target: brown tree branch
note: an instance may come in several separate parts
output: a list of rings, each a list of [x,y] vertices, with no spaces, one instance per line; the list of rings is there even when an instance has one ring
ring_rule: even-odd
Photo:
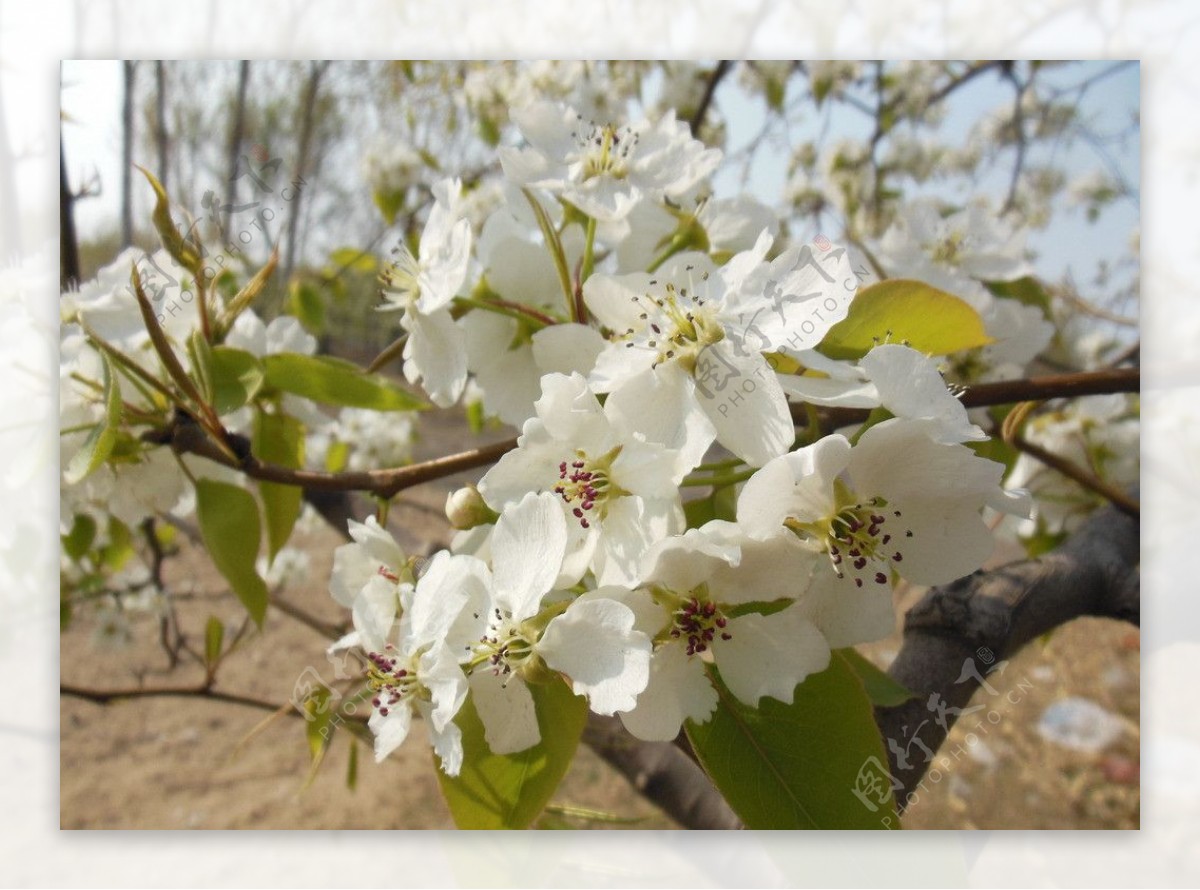
[[[741,828],[741,822],[698,765],[672,742],[643,742],[630,735],[616,717],[603,717],[590,712],[583,740],[605,761],[623,775],[638,792],[660,808],[684,828],[718,830]]]
[[[989,571],[981,571],[931,590],[907,615],[903,645],[888,674],[918,695],[900,706],[876,708],[876,719],[888,749],[890,771],[899,784],[896,795],[902,807],[933,765],[951,727],[995,664],[1016,654],[1024,645],[1074,618],[1091,615],[1140,623],[1139,521],[1108,505],[1091,516],[1060,548],[1039,558],[1017,562]]]
[[[715,91],[720,82],[732,67],[731,60],[720,60],[709,76],[702,96],[698,106],[689,122],[690,131],[693,137],[697,137],[715,95]]]
[[[60,685],[60,694],[82,699],[96,704],[105,705],[122,700],[157,697],[196,697],[274,712],[280,709],[279,704],[241,694],[221,691],[204,686],[162,687],[138,687],[123,689],[96,689],[64,683]],[[302,716],[299,711],[292,710],[296,716]]]
[[[264,462],[242,449],[240,458],[232,458],[190,423],[165,433],[161,431],[150,434],[156,441],[169,441],[178,452],[196,454],[245,473],[250,478],[300,487],[311,492],[361,491],[389,499],[406,488],[493,463],[516,446],[516,438],[400,468],[337,473],[292,469]],[[1104,393],[1137,391],[1140,386],[1140,371],[1137,367],[1041,377],[976,385],[967,389],[959,398],[966,407],[975,407]],[[830,409],[821,412],[823,419],[836,426],[865,420],[868,412],[854,409]],[[792,405],[793,417],[800,424],[807,422],[802,405]]]
[[[964,406],[970,408],[1012,404],[1025,401],[1042,401],[1055,398],[1075,398],[1090,395],[1140,391],[1140,369],[1135,367],[1051,375],[977,384],[967,387],[958,398]],[[849,409],[833,408],[819,410],[823,422],[828,421],[828,425],[841,426],[865,420],[870,412],[865,409]],[[791,407],[793,420],[798,424],[806,423],[804,404],[793,403]]]

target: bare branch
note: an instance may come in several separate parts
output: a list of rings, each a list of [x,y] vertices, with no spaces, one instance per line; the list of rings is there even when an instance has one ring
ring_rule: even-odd
[[[706,84],[705,91],[696,110],[689,122],[690,131],[693,137],[697,137],[713,100],[717,86],[731,68],[732,64],[729,60],[720,60],[711,73]]]

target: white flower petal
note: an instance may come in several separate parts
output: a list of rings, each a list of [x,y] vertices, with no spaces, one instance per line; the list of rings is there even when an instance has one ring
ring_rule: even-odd
[[[635,709],[618,713],[622,723],[635,737],[648,741],[671,741],[676,738],[684,721],[689,719],[701,723],[709,719],[718,704],[718,694],[709,681],[701,659],[689,657],[679,644],[669,644],[656,650],[652,656],[647,686],[638,698]]]
[[[487,567],[473,556],[453,555],[446,551],[439,551],[429,562],[417,583],[414,596],[406,614],[411,646],[415,649],[425,644],[445,639],[451,627],[469,602],[482,600],[491,583]]]
[[[820,378],[811,376],[785,375],[780,374],[778,379],[782,389],[789,397],[815,405],[852,408],[874,408],[880,404],[879,392],[874,383],[865,380]]]
[[[795,431],[786,399],[777,377],[762,356],[757,354],[741,355],[732,341],[724,340],[709,347],[699,356],[697,374],[707,361],[733,369],[722,390],[706,388],[701,377],[697,381],[698,404],[715,427],[717,441],[752,466],[760,466],[788,451],[795,439]]]
[[[898,417],[931,419],[938,423],[937,442],[951,443],[988,438],[981,429],[970,422],[966,408],[949,391],[933,360],[913,349],[897,344],[884,344],[872,350],[858,362],[870,377],[878,391],[882,405]]]
[[[517,504],[505,510],[498,521],[492,537],[493,571],[497,602],[506,607],[516,621],[521,621],[537,613],[542,598],[551,588],[559,574],[568,541],[567,525],[558,498],[551,494],[529,493]]]
[[[608,422],[594,393],[589,389],[586,379],[581,375],[546,374],[540,380],[541,395],[535,404],[535,409],[548,434],[573,449],[580,449],[591,455],[601,455],[613,444]],[[561,458],[567,458],[571,452],[564,450]]]
[[[353,603],[352,614],[354,626],[359,633],[363,646],[367,651],[382,652],[385,647],[399,608],[399,593],[396,583],[376,574],[369,580]]]
[[[650,290],[652,275],[641,272],[615,276],[599,273],[592,275],[583,283],[583,297],[589,312],[604,326],[616,334],[622,334],[630,328],[639,329],[645,324],[639,317],[643,311],[636,299]]]
[[[449,407],[457,401],[465,387],[467,372],[465,337],[462,330],[455,324],[448,311],[443,309],[428,315],[406,313],[404,323],[410,335],[404,350],[404,366],[406,378],[413,383],[419,382],[432,401],[440,407]]]
[[[740,542],[740,560],[736,567],[725,565],[718,566],[709,580],[710,591],[715,599],[730,605],[752,602],[768,602],[801,596],[807,587],[815,561],[826,559],[804,547],[790,531],[780,529],[776,534],[765,540],[757,540],[747,537]]]
[[[654,544],[643,558],[641,574],[643,579],[656,581],[671,590],[683,593],[692,590],[709,579],[722,566],[736,566],[741,558],[740,548],[725,537],[708,533],[707,525],[699,529],[689,529],[684,534],[661,540]]]
[[[587,325],[570,323],[549,326],[535,333],[532,338],[532,346],[535,363],[543,373],[581,374],[590,375],[600,354],[608,344],[598,331]]]
[[[451,722],[447,724],[440,730],[430,724],[429,731],[430,740],[434,751],[440,759],[442,771],[451,776],[457,776],[461,770],[464,757],[461,731],[455,723]]]
[[[519,752],[537,744],[541,738],[533,697],[525,683],[517,677],[509,677],[507,681],[482,668],[471,675],[469,682],[472,700],[485,731],[485,740],[491,752],[501,755]]]
[[[565,673],[570,678],[574,693],[587,696],[592,710],[605,715],[633,708],[648,679],[651,643],[647,635],[634,629],[635,615],[627,606],[610,599],[602,599],[602,588],[596,598],[575,602],[561,615],[551,621],[537,645],[537,651],[551,669]]]
[[[684,522],[681,508],[675,499],[660,499],[644,500],[639,497],[631,496],[619,499],[610,505],[602,522],[595,568],[597,583],[601,585],[632,585],[638,580],[642,559],[653,543],[683,531]]]
[[[878,640],[888,636],[895,630],[896,612],[890,585],[867,584],[858,588],[849,577],[840,579],[830,571],[818,570],[809,589],[798,605],[800,609],[825,637],[831,650]]]
[[[672,362],[655,369],[640,372],[610,394],[605,405],[605,412],[622,431],[638,431],[648,440],[680,452],[680,463],[690,469],[698,465],[716,436],[716,429],[697,403],[696,385],[692,377]]]
[[[364,524],[352,520],[348,520],[348,528],[351,538],[364,549],[370,558],[394,571],[399,570],[407,560],[407,556],[397,543],[389,531],[381,526],[375,516],[369,516]],[[371,569],[374,574],[376,566]]]
[[[375,735],[374,752],[376,762],[382,762],[388,755],[402,744],[407,737],[412,723],[412,710],[407,702],[400,702],[394,707],[389,708],[386,717],[377,708],[369,719],[369,726]]]
[[[421,684],[430,691],[431,702],[421,701],[423,715],[434,731],[444,730],[451,722],[462,706],[468,691],[467,679],[448,645],[435,645],[422,654],[419,664],[419,677]]]
[[[713,645],[713,654],[726,685],[742,703],[755,707],[763,696],[770,696],[786,703],[792,702],[796,685],[809,675],[827,669],[830,659],[830,649],[824,637],[797,606],[793,606],[772,615],[750,614],[731,620],[726,628],[731,638]]]

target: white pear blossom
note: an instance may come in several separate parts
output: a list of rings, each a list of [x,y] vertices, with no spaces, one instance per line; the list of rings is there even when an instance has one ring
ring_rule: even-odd
[[[718,270],[705,255],[680,254],[656,274],[594,275],[584,283],[584,298],[593,315],[611,332],[611,342],[600,355],[590,378],[594,391],[607,394],[615,416],[657,442],[682,451],[687,461],[696,465],[713,439],[755,467],[785,452],[794,440],[793,426],[783,391],[763,352],[806,349],[819,343],[827,330],[845,315],[858,284],[844,250],[806,246],[789,250],[770,263],[765,258],[773,239],[764,231],[752,249],[738,254]]]
[[[456,650],[468,636],[471,697],[485,729],[485,740],[494,754],[513,753],[536,744],[542,737],[527,681],[560,682],[546,671],[566,674],[576,694],[587,696],[592,710],[606,715],[631,707],[646,684],[651,643],[647,636],[634,628],[635,616],[629,608],[612,598],[621,589],[601,587],[585,598],[551,597],[567,547],[567,524],[554,494],[529,494],[501,515],[492,537],[492,584],[490,602],[477,614],[473,632],[453,636]]]
[[[723,155],[693,138],[687,124],[676,120],[673,110],[655,122],[645,121],[623,127],[586,120],[570,107],[548,102],[538,102],[511,114],[529,145],[523,149],[501,148],[498,153],[507,178],[519,185],[543,188],[559,196],[599,222],[623,219],[640,200],[680,196],[715,169]]]
[[[257,357],[283,353],[314,355],[317,350],[317,339],[305,330],[296,318],[289,316],[279,316],[267,324],[251,309],[246,309],[239,314],[225,336],[224,345],[248,352]],[[285,412],[303,422],[309,431],[319,430],[331,421],[312,401],[284,392],[281,405]],[[253,420],[253,412],[248,406],[224,418],[223,423],[227,428],[240,431],[249,429]]]
[[[938,421],[894,418],[869,428],[854,447],[843,435],[832,435],[768,463],[746,483],[737,502],[737,521],[751,536],[769,538],[785,525],[812,551],[828,555],[828,570],[846,587],[890,586],[893,571],[912,583],[926,585],[944,584],[977,570],[993,551],[993,536],[979,514],[984,505],[1005,513],[1028,513],[1028,497],[999,488],[1004,466],[978,457],[963,445],[937,442]]]
[[[376,761],[382,760],[402,743],[408,735],[414,713],[426,719],[432,744],[447,775],[457,775],[463,762],[462,733],[453,721],[467,696],[468,686],[466,677],[448,641],[455,636],[454,627],[470,604],[482,602],[489,579],[486,566],[470,556],[453,556],[443,551],[433,557],[413,590],[397,629],[397,645],[389,644],[369,653],[368,684],[373,693],[373,712],[368,724],[376,736],[375,751]]]
[[[696,227],[690,236],[697,240],[696,247],[706,246],[709,253],[726,255],[753,248],[760,234],[765,230],[773,237],[778,234],[779,222],[774,210],[749,196],[718,199],[695,189],[685,196],[678,207],[647,202],[640,202],[627,217],[628,231],[617,246],[617,256],[620,269],[635,270],[648,268],[682,225]]]
[[[678,485],[691,467],[684,465],[679,453],[649,442],[614,420],[600,404],[581,375],[550,374],[542,378],[542,395],[536,404],[537,416],[526,422],[517,448],[504,456],[481,480],[478,488],[490,507],[498,511],[521,500],[529,491],[555,493],[570,530],[566,574],[576,581],[591,566],[600,585],[629,583],[637,573],[638,560],[653,541],[684,530]]]
[[[968,418],[968,412],[947,386],[934,359],[901,344],[883,344],[872,349],[855,364],[837,362],[812,351],[804,352],[799,358],[827,377],[780,375],[781,386],[788,395],[817,405],[859,408],[884,407],[895,416],[935,421],[932,428],[935,440],[946,444],[986,439],[986,434]]]
[[[1134,398],[1123,393],[1081,397],[1056,410],[1034,416],[1025,425],[1022,435],[1031,442],[1082,467],[1088,468],[1103,480],[1120,488],[1136,483],[1140,475],[1140,421]],[[1029,489],[1034,496],[1032,516],[1017,526],[1019,534],[1026,537],[1040,530],[1053,534],[1072,530],[1103,501],[1101,496],[1091,492],[1027,454],[1021,453],[1014,465],[1007,484]]]
[[[343,408],[336,418],[324,428],[309,436],[306,448],[306,456],[310,465],[327,466],[330,459],[330,450],[336,446],[345,449],[344,468],[353,471],[369,470],[402,466],[411,462],[416,438],[416,412],[384,412],[367,409]]]
[[[403,244],[396,248],[393,260],[381,276],[386,309],[403,310],[402,325],[409,335],[403,353],[405,375],[411,384],[420,382],[435,404],[444,407],[454,404],[461,394],[466,381],[466,355],[463,334],[453,321],[447,307],[465,282],[469,266],[472,235],[469,222],[459,213],[461,181],[446,179],[433,186],[435,200],[422,234],[416,257]]]
[[[984,281],[1009,281],[1033,273],[1024,256],[1024,234],[1006,223],[986,201],[973,201],[963,209],[947,214],[933,200],[919,200],[908,205],[882,239],[880,253],[885,266],[892,274],[916,278],[936,284],[937,269],[951,269],[969,278]]]
[[[706,664],[715,663],[726,686],[739,700],[755,708],[764,695],[791,703],[796,685],[810,674],[826,669],[831,655],[828,643],[796,595],[804,590],[814,557],[789,536],[776,534],[771,541],[750,540],[733,525],[718,521],[658,543],[645,557],[643,579],[638,588],[621,596],[638,617],[637,626],[655,639],[648,682],[633,708],[619,715],[629,732],[642,739],[664,741],[675,738],[684,720],[706,722],[717,705],[718,695],[706,673]],[[746,607],[754,603],[784,605],[769,614]]]
[[[338,547],[334,552],[329,590],[335,601],[351,610],[355,630],[338,641],[332,648],[337,649],[360,645],[369,651],[382,651],[400,609],[401,601],[412,591],[413,573],[409,558],[386,529],[372,516],[363,524],[350,519],[348,527],[353,542]]]
[[[517,428],[534,415],[533,402],[538,398],[540,377],[548,372],[589,374],[606,341],[591,327],[574,323],[549,325],[529,334],[516,319],[485,311],[472,311],[460,323],[466,335],[468,367],[483,395],[484,411]],[[551,316],[562,313],[564,297],[556,268],[545,246],[533,243],[519,221],[528,213],[523,203],[515,203],[490,215],[479,242],[479,252],[488,288],[504,300],[524,305]],[[563,233],[562,242],[567,264],[573,267],[582,260],[583,236],[578,227],[570,227]]]

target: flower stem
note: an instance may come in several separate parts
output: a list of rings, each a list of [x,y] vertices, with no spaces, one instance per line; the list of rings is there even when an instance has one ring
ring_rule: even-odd
[[[480,299],[472,297],[456,297],[455,302],[460,305],[467,306],[515,318],[534,321],[541,327],[551,326],[560,323],[552,317],[525,305],[503,300],[489,299]]]
[[[597,223],[594,217],[588,217],[585,232],[585,243],[579,282],[580,286],[592,275],[594,267],[594,245]]]
[[[664,250],[655,258],[646,271],[650,273],[654,272],[671,257],[680,252],[687,244],[687,239],[676,234]]]

